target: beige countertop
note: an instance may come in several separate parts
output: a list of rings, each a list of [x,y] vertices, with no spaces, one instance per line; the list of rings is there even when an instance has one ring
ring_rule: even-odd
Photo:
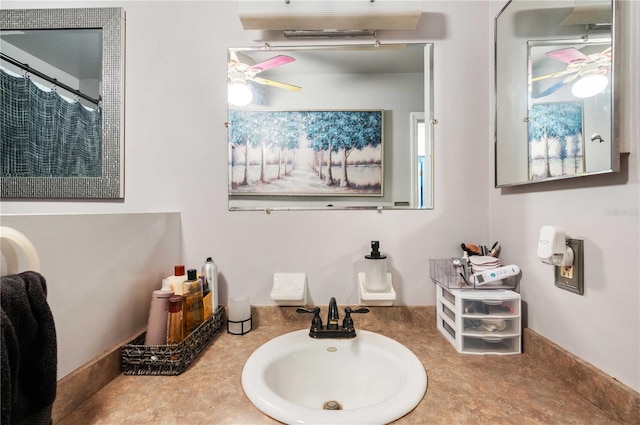
[[[457,352],[435,328],[435,308],[379,310],[354,317],[356,328],[377,332],[392,338],[410,348],[422,362],[428,374],[428,386],[424,398],[414,410],[394,423],[401,424],[552,424],[604,425],[619,423],[606,416],[604,412],[576,393],[574,387],[561,380],[553,371],[544,368],[544,364],[530,354],[499,356],[464,355]],[[273,424],[280,423],[261,413],[245,396],[241,384],[242,368],[249,355],[262,344],[279,335],[308,327],[310,316],[294,314],[292,309],[254,308],[254,325],[252,331],[242,336],[227,334],[223,328],[194,363],[180,376],[134,376],[120,375],[56,425],[125,424]],[[336,383],[341,380],[336,369]]]

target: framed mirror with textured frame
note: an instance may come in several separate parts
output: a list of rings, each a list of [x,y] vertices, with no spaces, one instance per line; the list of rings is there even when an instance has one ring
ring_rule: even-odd
[[[20,109],[3,121],[2,142],[2,169],[0,177],[2,198],[111,199],[124,199],[124,71],[125,13],[123,8],[67,8],[63,9],[0,9],[0,26],[2,41],[3,111],[7,111],[5,103],[27,98],[25,92],[14,91],[15,87],[29,85],[28,92],[40,91],[38,95],[51,101],[54,96],[59,106],[42,108],[39,120],[26,125],[24,121],[11,121],[9,117],[24,114]],[[66,140],[50,139],[42,146],[39,133],[67,133],[74,128],[77,144],[72,144]],[[90,63],[96,63],[97,70],[89,72],[90,76],[76,76],[60,62],[74,62],[78,69]],[[93,50],[88,55],[67,59],[66,54],[91,44]],[[85,95],[84,81],[93,81],[95,95]],[[65,111],[65,120],[59,120],[51,116],[53,110]],[[41,108],[40,100],[29,99],[30,110]],[[44,38],[51,44],[44,48],[36,42]],[[88,35],[96,42],[89,43],[77,39]],[[77,78],[75,84],[62,83],[70,76]],[[43,124],[44,122],[62,126],[55,130]],[[95,136],[90,144],[83,140],[91,134]],[[82,116],[82,125],[78,124],[78,114]],[[88,110],[95,115],[87,119]],[[91,158],[91,167],[84,158]],[[84,126],[88,120],[93,127]]]

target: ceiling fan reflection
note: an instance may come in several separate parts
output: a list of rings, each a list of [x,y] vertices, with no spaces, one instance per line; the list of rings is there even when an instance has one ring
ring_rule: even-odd
[[[279,88],[292,91],[300,91],[301,87],[260,77],[257,75],[270,69],[293,62],[295,58],[285,55],[278,55],[256,64],[248,64],[241,61],[236,53],[232,51],[230,54],[230,60],[228,64],[228,76],[230,83],[238,83],[250,81],[260,84]]]
[[[557,82],[541,92],[534,96],[534,98],[540,98],[548,96],[554,93],[566,85],[573,82],[581,82],[575,90],[571,90],[576,97],[590,97],[603,91],[609,82],[605,75],[610,74],[612,50],[610,46],[600,53],[588,55],[573,47],[551,51],[545,54],[549,57],[567,63],[566,69],[564,70],[532,78],[531,83],[551,78],[566,76],[563,80]],[[580,91],[581,87],[588,87],[587,91]]]

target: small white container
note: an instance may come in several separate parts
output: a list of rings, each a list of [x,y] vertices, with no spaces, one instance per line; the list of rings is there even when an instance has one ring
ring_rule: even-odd
[[[228,332],[237,335],[241,335],[250,331],[252,326],[250,298],[247,296],[236,296],[229,299],[229,305]]]

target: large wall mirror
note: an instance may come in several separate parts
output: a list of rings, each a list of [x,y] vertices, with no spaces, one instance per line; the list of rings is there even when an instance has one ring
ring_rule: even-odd
[[[433,179],[432,164],[433,114],[432,45],[421,43],[384,44],[378,42],[366,44],[313,45],[228,49],[228,201],[230,210],[335,209],[428,209],[433,207]]]
[[[495,20],[496,145],[495,150],[496,169],[495,180],[496,187],[500,187],[619,171],[619,153],[616,130],[617,124],[614,108],[616,89],[615,49],[616,45],[614,2],[598,0],[525,1],[513,0],[508,2]]]
[[[1,98],[3,114],[1,138],[1,197],[6,198],[94,198],[115,199],[124,198],[124,47],[125,15],[123,8],[7,9],[0,11],[0,30],[1,52],[0,58]]]

